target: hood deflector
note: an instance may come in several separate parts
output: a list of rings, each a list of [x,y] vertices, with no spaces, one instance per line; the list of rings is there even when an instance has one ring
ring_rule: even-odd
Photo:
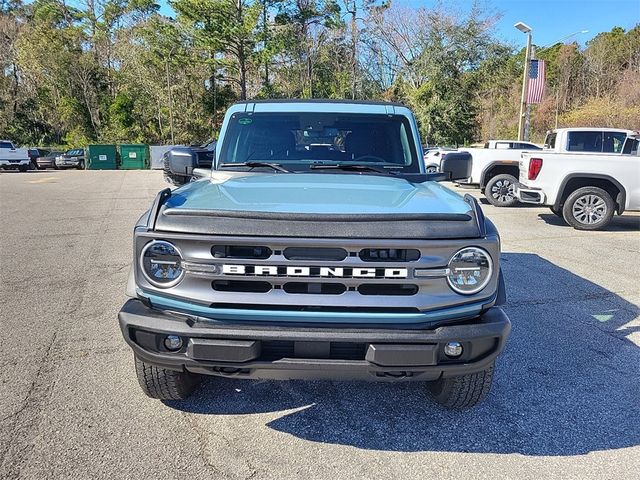
[[[260,236],[270,237],[341,238],[443,239],[462,238],[480,238],[486,235],[484,216],[475,198],[468,194],[463,198],[469,206],[469,212],[462,214],[458,213],[344,214],[317,214],[254,211],[181,209],[168,207],[164,204],[171,195],[171,189],[166,189],[158,193],[151,209],[147,227],[152,230],[176,233]]]

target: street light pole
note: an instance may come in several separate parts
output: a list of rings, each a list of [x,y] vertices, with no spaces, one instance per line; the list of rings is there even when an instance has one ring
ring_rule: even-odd
[[[532,42],[531,28],[522,22],[518,22],[513,26],[522,32],[527,34],[527,43],[525,57],[523,79],[520,108],[519,122],[518,127],[518,140],[525,140],[525,114],[527,106],[526,99],[527,101],[529,71],[531,54]]]

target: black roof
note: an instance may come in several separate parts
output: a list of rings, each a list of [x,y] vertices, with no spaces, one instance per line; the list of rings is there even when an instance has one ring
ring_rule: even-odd
[[[407,107],[404,104],[396,102],[392,102],[372,100],[360,100],[338,99],[320,99],[316,98],[312,99],[301,99],[298,98],[294,99],[266,99],[244,100],[235,102],[235,104],[267,103],[312,103],[355,104],[378,105],[386,105],[390,106]]]

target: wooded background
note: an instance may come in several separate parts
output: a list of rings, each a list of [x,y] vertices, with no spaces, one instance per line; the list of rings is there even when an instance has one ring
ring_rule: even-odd
[[[416,112],[424,142],[441,145],[465,144],[487,138],[516,138],[524,49],[500,42],[494,31],[500,14],[487,3],[477,3],[463,12],[443,5],[432,8],[403,8],[384,0],[169,0],[177,18],[163,17],[153,0],[36,0],[26,5],[22,0],[0,0],[0,136],[28,146],[53,145],[83,146],[93,142],[199,143],[216,134],[228,105],[242,98],[330,98],[381,99],[405,103]],[[559,43],[538,52],[538,57],[547,61],[547,89],[542,103],[532,108],[531,139],[540,141],[547,129],[557,126],[610,126],[640,129],[640,24],[628,31],[618,28],[598,34],[581,49],[576,43]]]

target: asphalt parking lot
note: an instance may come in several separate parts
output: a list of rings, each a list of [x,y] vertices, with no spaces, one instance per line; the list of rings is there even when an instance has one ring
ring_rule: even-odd
[[[131,251],[131,227],[164,184],[160,171],[44,171],[21,174],[0,173],[0,324],[2,328],[0,363],[0,478],[439,478],[617,478],[637,478],[640,465],[640,215],[617,217],[606,232],[580,232],[567,227],[546,208],[522,207],[501,210],[484,204],[485,213],[497,224],[503,238],[503,264],[513,329],[505,353],[499,359],[492,394],[484,404],[465,412],[446,411],[432,402],[421,384],[379,384],[336,382],[281,382],[208,379],[189,401],[164,403],[146,398],[136,383],[131,352],[122,339],[115,316],[123,302]]]

